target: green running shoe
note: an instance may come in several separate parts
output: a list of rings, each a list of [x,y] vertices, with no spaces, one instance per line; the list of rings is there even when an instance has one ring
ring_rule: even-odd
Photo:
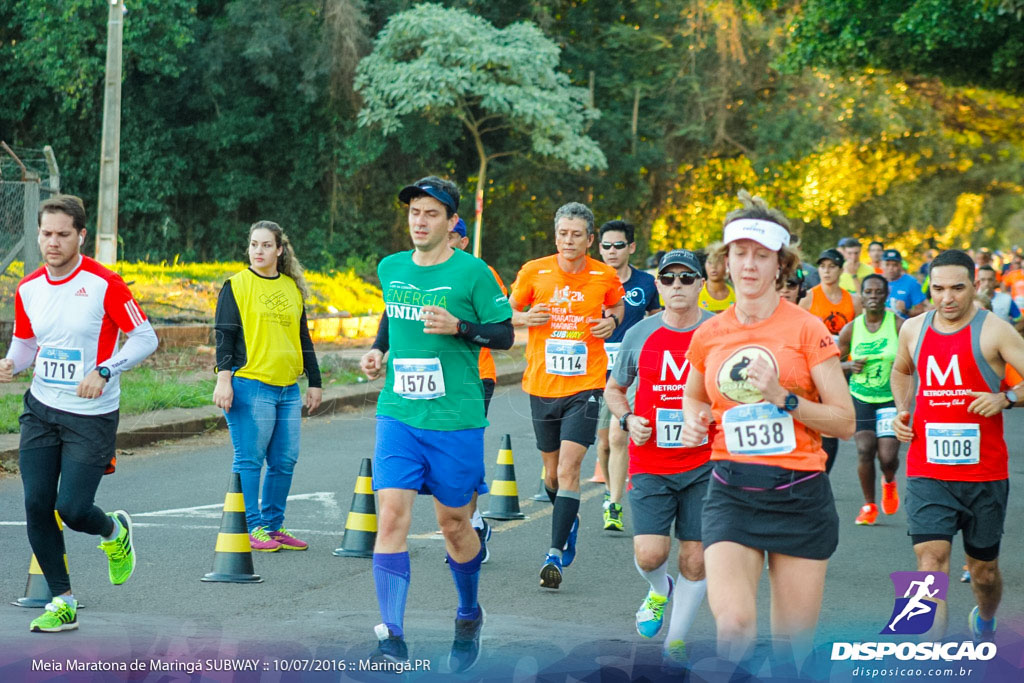
[[[622,508],[621,504],[615,503],[609,503],[608,507],[604,509],[604,530],[611,531],[624,531],[622,517]]]
[[[98,547],[107,554],[109,579],[113,585],[120,585],[124,583],[133,575],[136,565],[136,554],[134,550],[131,519],[127,512],[120,510],[108,514],[121,524],[121,532],[113,541],[102,541]]]
[[[669,591],[667,596],[660,596],[650,589],[636,616],[636,627],[638,634],[645,638],[653,638],[661,628],[663,622],[664,610],[671,597],[674,587],[674,583],[671,577],[668,577]]]
[[[663,663],[668,668],[684,668],[688,660],[685,641],[680,639],[671,641],[666,643],[663,652]]]
[[[74,605],[69,604],[60,596],[56,596],[45,608],[45,612],[30,623],[30,632],[59,632],[69,630],[74,630],[78,628],[77,615],[77,600],[72,600]]]

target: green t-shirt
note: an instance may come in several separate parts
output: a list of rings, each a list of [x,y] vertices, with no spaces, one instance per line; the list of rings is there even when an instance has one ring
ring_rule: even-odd
[[[510,319],[513,311],[485,262],[457,249],[447,261],[433,266],[417,266],[412,259],[413,251],[405,251],[387,257],[377,266],[388,317],[390,348],[385,386],[378,399],[377,414],[391,417],[416,428],[449,431],[485,427],[482,384],[479,377],[479,346],[451,335],[425,334],[421,314],[422,305],[440,306],[460,320],[488,324]]]

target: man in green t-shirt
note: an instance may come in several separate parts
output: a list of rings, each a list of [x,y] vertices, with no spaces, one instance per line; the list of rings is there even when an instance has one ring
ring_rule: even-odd
[[[361,367],[370,380],[386,374],[384,387],[378,400],[373,486],[378,495],[378,529],[372,569],[383,622],[375,628],[380,643],[372,659],[397,665],[409,660],[402,624],[411,571],[407,543],[413,503],[418,492],[432,493],[458,595],[454,642],[448,659],[452,672],[467,671],[478,660],[484,613],[477,601],[477,587],[483,554],[479,538],[470,524],[472,498],[484,485],[483,433],[485,425],[483,388],[478,373],[479,348],[509,349],[514,339],[509,302],[484,262],[449,246],[448,236],[458,220],[459,191],[454,183],[430,176],[402,189],[398,198],[409,206],[408,223],[414,249],[389,256],[380,262],[378,272],[388,317],[390,349],[385,367],[382,351],[373,348],[361,359]]]

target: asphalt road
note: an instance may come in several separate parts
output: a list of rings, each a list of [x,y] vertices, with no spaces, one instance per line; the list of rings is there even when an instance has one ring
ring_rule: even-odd
[[[25,533],[22,488],[17,477],[0,478],[0,680],[49,680],[54,674],[31,670],[51,661],[139,662],[140,671],[88,674],[88,680],[188,680],[188,667],[204,666],[192,680],[329,680],[379,676],[351,671],[376,646],[372,628],[379,620],[369,559],[336,558],[330,552],[339,546],[361,459],[373,453],[373,415],[365,411],[307,420],[287,514],[287,527],[311,543],[308,552],[253,553],[256,570],[266,581],[253,585],[213,584],[198,581],[210,569],[232,460],[226,431],[146,448],[119,457],[118,472],[101,484],[96,503],[108,510],[123,508],[134,514],[139,567],[129,583],[115,588],[106,579],[106,561],[92,537],[65,531],[75,596],[84,603],[78,631],[54,635],[28,633],[28,623],[38,612],[7,605],[23,594],[30,553]],[[527,397],[517,388],[499,387],[492,406],[486,447],[490,481],[502,434],[511,434],[522,508],[528,519],[495,523],[490,562],[483,568],[479,596],[488,613],[484,636],[485,659],[463,679],[512,680],[600,680],[659,679],[659,640],[645,641],[636,634],[632,619],[648,587],[633,566],[630,534],[601,531],[601,485],[584,484],[579,555],[558,592],[539,588],[538,571],[549,541],[551,505],[530,500],[539,485],[540,461],[533,444]],[[903,511],[869,528],[852,524],[861,502],[852,442],[844,442],[832,480],[842,525],[839,548],[830,563],[818,638],[826,661],[833,641],[874,641],[893,608],[893,591],[888,572],[915,569]],[[430,673],[411,674],[408,678],[452,678],[441,673],[451,640],[456,599],[429,498],[417,501],[411,537],[412,581],[405,624],[411,657],[429,661]],[[1013,484],[1001,562],[1006,590],[999,616],[999,658],[1020,667],[1024,641],[1024,540],[1019,530],[1024,505],[1014,489],[1020,478],[1024,420],[1010,412],[1007,422]],[[691,657],[700,672],[713,653],[714,624],[706,605],[701,608],[688,640]],[[954,580],[949,588],[950,638],[962,640],[973,601],[969,587]],[[823,662],[814,676],[851,681],[851,663]],[[768,589],[764,579],[759,596],[759,634],[768,635]],[[255,674],[209,671],[216,666],[238,667],[240,658],[255,659]],[[978,670],[970,680],[1002,680],[990,671]],[[152,671],[153,660],[178,668],[169,673]],[[583,464],[587,477],[593,471],[593,450]],[[953,550],[959,568],[959,540]],[[295,668],[330,670],[294,672]]]

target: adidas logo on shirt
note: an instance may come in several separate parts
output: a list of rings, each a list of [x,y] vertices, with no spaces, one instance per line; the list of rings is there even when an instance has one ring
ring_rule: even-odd
[[[88,297],[88,293],[84,287],[81,287],[75,294],[75,296]]]

